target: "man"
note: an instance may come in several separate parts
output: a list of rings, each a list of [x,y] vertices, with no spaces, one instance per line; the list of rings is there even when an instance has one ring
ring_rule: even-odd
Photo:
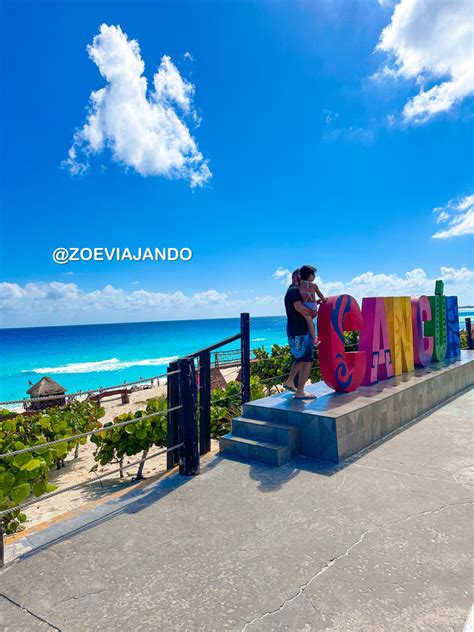
[[[291,284],[288,289],[296,287],[298,287],[301,281],[300,272],[300,268],[296,269],[292,272],[292,277]]]
[[[313,362],[313,341],[310,334],[306,317],[314,318],[317,313],[304,305],[298,287],[300,283],[300,268],[292,272],[292,283],[286,293],[284,301],[287,318],[287,330],[288,342],[293,358],[293,362],[289,376],[284,385],[286,389],[295,392],[295,399],[314,399],[315,396],[305,391],[304,387],[310,375]],[[296,377],[298,377],[298,387],[294,386]]]

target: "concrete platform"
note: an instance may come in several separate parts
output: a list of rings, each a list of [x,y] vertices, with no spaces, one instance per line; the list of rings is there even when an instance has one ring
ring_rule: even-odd
[[[474,385],[474,351],[463,351],[460,359],[446,361],[383,381],[373,386],[359,388],[356,392],[348,394],[336,393],[322,382],[308,386],[307,390],[317,396],[317,400],[296,400],[291,393],[286,392],[245,404],[242,416],[233,421],[231,433],[221,438],[220,445],[224,453],[275,465],[280,465],[300,454],[321,460],[338,463],[372,444],[463,391]],[[299,432],[291,434],[285,429],[292,425]],[[253,441],[251,449],[247,448],[249,439]],[[282,424],[282,432],[278,433],[278,424]]]
[[[67,632],[111,631],[236,632],[461,632],[471,607],[474,459],[472,447],[474,440],[474,391],[470,391],[367,452],[341,465],[324,464],[301,456],[280,468],[217,457],[203,464],[202,474],[191,479],[176,475],[80,517],[29,537],[30,552],[0,572],[0,627],[4,632],[46,629]]]

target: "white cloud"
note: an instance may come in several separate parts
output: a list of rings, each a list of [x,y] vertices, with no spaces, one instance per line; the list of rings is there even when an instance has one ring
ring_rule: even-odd
[[[91,93],[88,113],[85,124],[76,133],[67,159],[62,163],[74,175],[82,174],[89,166],[89,158],[102,152],[106,149],[110,150],[113,160],[126,167],[130,167],[143,176],[158,176],[187,179],[192,187],[204,185],[212,176],[207,163],[200,151],[184,120],[189,117],[196,122],[201,121],[193,108],[194,86],[182,78],[169,56],[163,56],[159,67],[153,78],[153,89],[149,91],[139,47],[137,40],[130,40],[120,27],[101,24],[100,32],[88,47],[88,54],[108,84],[104,87]]]
[[[50,282],[32,282],[22,285],[14,283],[0,282],[0,309],[2,313],[4,326],[27,326],[90,322],[121,322],[133,320],[181,319],[232,316],[236,316],[242,308],[247,309],[253,305],[270,304],[266,296],[261,304],[260,298],[253,293],[244,292],[245,298],[231,296],[232,292],[220,292],[214,289],[187,294],[179,290],[174,292],[156,292],[139,289],[126,290],[109,285],[97,290],[87,291],[72,283]],[[273,302],[277,305],[281,304],[281,297],[272,297]]]
[[[254,316],[277,315],[284,313],[283,297],[284,289],[281,285],[288,286],[291,279],[290,270],[280,266],[275,272],[276,291],[260,295],[250,290],[230,290],[223,292],[213,289],[186,294],[180,290],[173,292],[157,292],[140,289],[126,290],[109,285],[97,290],[87,291],[72,283],[50,282],[32,282],[22,285],[0,281],[0,310],[2,326],[8,327],[132,321],[235,317],[242,311],[248,311]],[[322,289],[328,296],[347,292],[360,300],[367,296],[377,296],[433,294],[436,278],[445,281],[445,295],[458,295],[460,305],[474,304],[474,271],[466,267],[459,268],[441,267],[438,274],[430,277],[423,269],[417,268],[407,272],[403,275],[366,272],[346,281],[316,279]]]
[[[286,268],[284,268],[280,266],[280,267],[276,269],[272,276],[275,280],[276,279],[280,281],[281,285],[287,286],[291,284],[292,279],[292,275],[291,271]]]
[[[154,77],[154,85],[155,91],[154,98],[158,101],[172,101],[181,107],[185,113],[189,113],[191,106],[194,93],[194,86],[188,82],[184,81],[179,72],[172,62],[170,56],[163,56],[159,70]]]
[[[465,235],[470,235],[474,234],[474,194],[450,200],[445,207],[436,207],[433,211],[437,216],[436,223],[447,223],[447,227],[434,234],[432,238],[443,239]]]
[[[457,295],[461,304],[472,304],[474,300],[474,271],[465,267],[459,268],[441,267],[438,275],[430,278],[423,269],[417,268],[407,272],[403,275],[368,272],[358,275],[347,281],[326,281],[318,276],[316,281],[326,295],[334,295],[345,293],[353,295],[356,299],[360,300],[364,297],[375,296],[414,296],[422,294],[430,295],[434,294],[435,280],[442,279],[445,283],[445,295]],[[276,273],[286,269],[281,267],[273,274],[274,278],[279,279]]]
[[[401,0],[395,8],[389,25],[382,32],[376,49],[387,54],[390,61],[374,76],[380,78],[390,76],[414,80],[420,87],[419,93],[408,100],[402,112],[406,122],[425,122],[437,114],[450,111],[453,106],[474,93],[474,66],[473,59],[474,23],[474,12],[471,0],[444,1],[440,0]],[[386,6],[386,2],[381,1],[382,6]]]
[[[213,289],[202,292],[193,294],[192,297],[192,301],[200,305],[217,304],[221,304],[226,302],[228,298],[228,294],[224,293],[220,293]]]
[[[448,220],[450,217],[449,213],[438,208],[433,210],[435,211],[433,212],[439,211],[439,214],[436,221],[437,223],[441,223]]]

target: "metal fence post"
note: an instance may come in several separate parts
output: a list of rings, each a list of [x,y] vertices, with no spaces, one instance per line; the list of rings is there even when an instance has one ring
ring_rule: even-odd
[[[468,349],[473,350],[473,343],[471,323],[471,318],[467,317],[465,320],[467,336],[467,343]]]
[[[242,364],[241,373],[242,399],[242,404],[250,401],[250,313],[243,313],[240,315],[241,329],[241,360]]]
[[[167,413],[167,446],[168,450],[179,443],[178,426],[179,410],[175,410]],[[175,374],[167,377],[167,385],[168,407],[170,409],[179,406],[179,374]],[[167,452],[167,470],[172,469],[179,461],[179,454],[178,450],[172,450]],[[168,372],[171,373],[178,370],[178,362],[172,362],[168,368]]]
[[[199,355],[199,430],[200,452],[201,455],[209,452],[211,448],[211,371],[211,360],[209,351],[205,351]]]
[[[0,519],[0,567],[1,569],[4,565],[4,552],[5,548],[4,539],[4,535],[2,522],[3,516],[1,516]]]
[[[179,393],[180,397],[179,422],[179,433],[184,445],[180,450],[179,467],[180,474],[191,476],[198,474],[200,470],[198,436],[198,431],[196,385],[194,363],[193,359],[179,359],[178,366],[180,371],[179,376]]]

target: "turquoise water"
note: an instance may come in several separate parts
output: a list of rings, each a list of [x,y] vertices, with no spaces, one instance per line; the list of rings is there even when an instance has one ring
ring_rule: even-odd
[[[170,361],[238,333],[239,329],[239,319],[179,321],[12,329],[0,329],[0,351],[2,359],[0,370],[0,401],[25,397],[30,381],[34,383],[44,375],[48,375],[60,383],[70,392],[109,386],[139,379],[155,376],[165,371]],[[286,344],[285,317],[251,318],[251,348],[264,346],[269,349],[273,343]],[[460,328],[464,327],[464,318],[469,316],[474,320],[474,310],[460,312]],[[238,348],[240,343],[236,342],[226,348]]]
[[[43,375],[48,375],[65,387],[69,392],[104,387],[158,375],[165,372],[170,361],[238,333],[240,329],[240,319],[228,319],[135,323],[98,325],[7,329],[0,330],[0,353],[2,360],[0,371],[0,401],[25,397],[31,382],[36,383]],[[285,317],[263,317],[251,319],[251,348],[286,343]],[[238,340],[224,349],[238,349],[240,344]]]

